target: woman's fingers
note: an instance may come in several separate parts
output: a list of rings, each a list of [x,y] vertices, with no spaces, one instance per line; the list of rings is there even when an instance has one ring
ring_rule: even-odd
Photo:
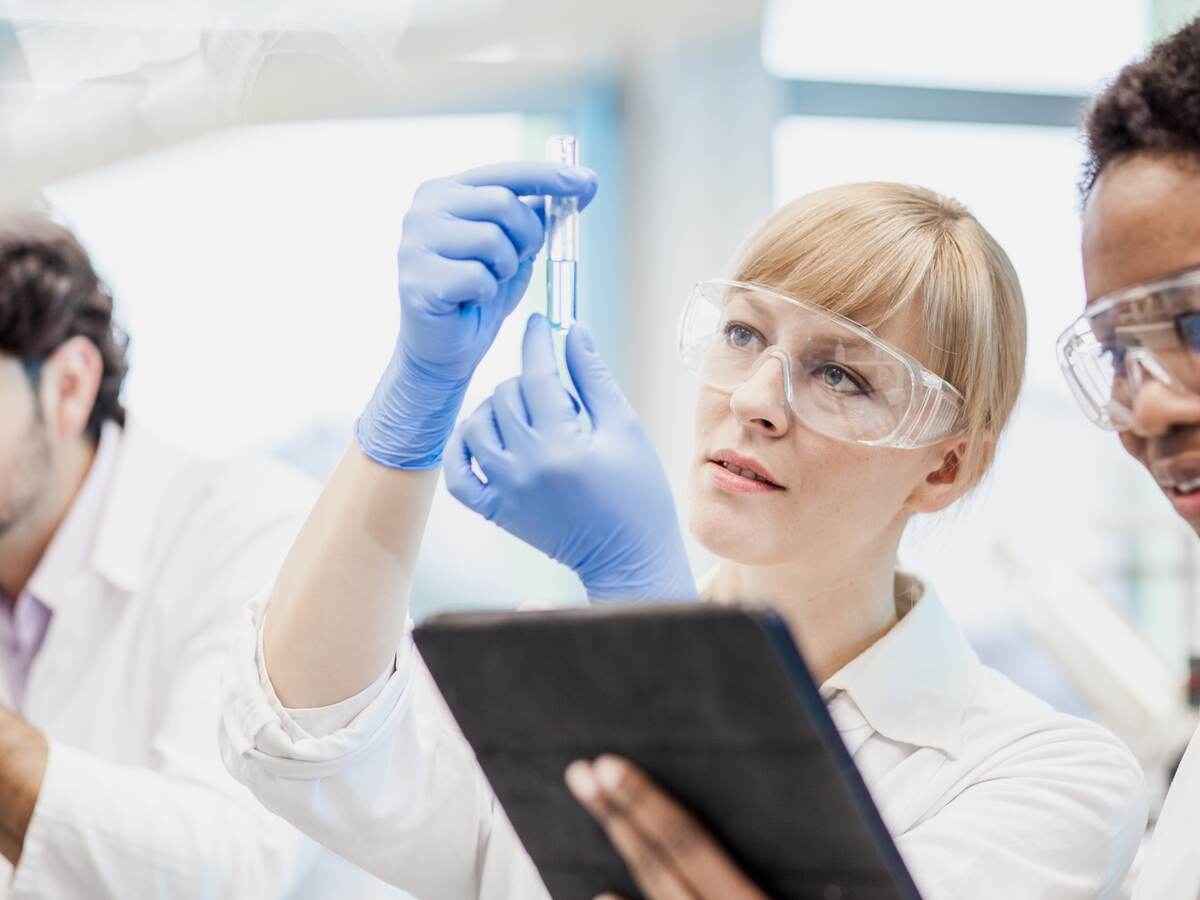
[[[519,458],[526,458],[537,446],[536,437],[525,402],[519,377],[514,377],[499,384],[493,393],[492,402],[496,426],[506,449]]]
[[[596,174],[588,168],[566,166],[556,163],[536,161],[516,161],[487,165],[461,173],[453,179],[462,184],[475,186],[498,185],[506,187],[516,196],[576,196],[581,210],[587,206],[595,195],[597,186]]]
[[[565,362],[572,380],[589,415],[598,429],[623,421],[636,420],[636,415],[602,357],[597,353],[589,331],[584,325],[578,323],[570,329],[565,342]]]
[[[562,382],[555,353],[554,338],[548,321],[543,315],[533,314],[527,323],[522,349],[522,373],[520,377],[522,390],[531,423],[551,438],[579,433],[578,405]]]
[[[424,313],[444,317],[457,311],[460,306],[470,303],[490,304],[499,291],[499,284],[489,268],[477,259],[455,260],[406,244],[401,246],[398,255],[398,279],[401,295],[411,297],[415,306]]]
[[[454,183],[448,190],[445,206],[447,212],[460,219],[494,223],[504,230],[521,259],[530,259],[535,256],[543,243],[544,227],[541,219],[530,204],[522,201],[507,187],[497,185],[476,187]]]
[[[520,262],[518,250],[508,235],[498,224],[488,221],[471,221],[445,216],[439,212],[427,212],[428,222],[423,223],[423,240],[425,249],[444,258],[454,260],[476,260],[486,266],[498,283],[502,283],[512,278],[517,272]]]
[[[472,455],[466,444],[463,429],[461,424],[450,436],[444,451],[444,475],[447,488],[451,495],[469,509],[489,519],[494,515],[494,503],[487,484],[478,477],[472,467]]]

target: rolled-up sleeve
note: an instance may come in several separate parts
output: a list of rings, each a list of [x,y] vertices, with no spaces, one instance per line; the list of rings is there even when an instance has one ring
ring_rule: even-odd
[[[386,881],[419,897],[459,900],[547,897],[544,886],[487,784],[468,744],[456,727],[407,633],[391,670],[363,692],[335,706],[318,710],[285,710],[273,692],[261,652],[261,604],[250,605],[236,637],[223,682],[222,752],[227,768],[269,808],[324,845]]]

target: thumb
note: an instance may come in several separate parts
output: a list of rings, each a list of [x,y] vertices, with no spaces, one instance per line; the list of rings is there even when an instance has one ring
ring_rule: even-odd
[[[568,372],[589,415],[597,425],[619,416],[631,414],[631,408],[625,396],[613,378],[606,364],[596,351],[589,331],[582,325],[576,324],[566,336],[565,355]]]

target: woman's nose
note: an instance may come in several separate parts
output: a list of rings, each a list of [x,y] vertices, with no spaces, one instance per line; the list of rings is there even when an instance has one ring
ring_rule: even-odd
[[[742,425],[757,428],[777,437],[787,432],[789,425],[789,408],[787,394],[787,387],[790,376],[788,359],[781,353],[773,353],[763,360],[741,385],[732,392],[729,406]]]

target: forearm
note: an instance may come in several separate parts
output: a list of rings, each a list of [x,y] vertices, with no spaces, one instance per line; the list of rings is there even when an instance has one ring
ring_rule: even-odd
[[[354,695],[377,679],[402,638],[413,571],[442,456],[473,372],[525,292],[545,233],[541,220],[521,198],[539,195],[576,197],[582,210],[595,192],[594,173],[544,162],[491,165],[421,185],[405,218],[397,258],[401,330],[390,361],[356,425],[356,447],[347,454],[293,548],[270,599],[264,627],[264,653],[268,674],[279,700],[289,708],[327,706]]]
[[[45,776],[48,748],[46,738],[6,708],[0,708],[0,852],[15,866],[19,861],[27,832]]]
[[[277,695],[288,708],[328,706],[353,695],[371,684],[391,661],[405,632],[412,578],[439,471],[392,469],[374,462],[355,445],[348,450],[306,522],[285,561],[269,599],[264,628],[264,652],[268,673]]]

